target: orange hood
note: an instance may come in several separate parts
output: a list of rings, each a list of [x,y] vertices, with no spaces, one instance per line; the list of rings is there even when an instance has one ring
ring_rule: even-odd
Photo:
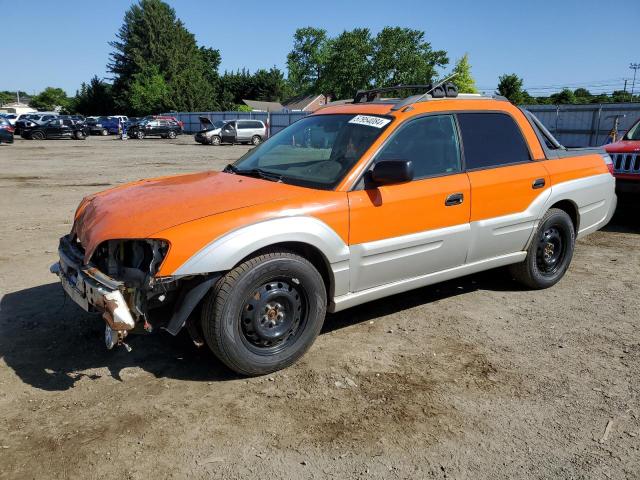
[[[216,172],[201,173],[166,177],[138,181],[85,197],[77,210],[72,232],[76,234],[85,250],[85,262],[89,261],[96,247],[104,241],[112,239],[145,238],[168,228],[197,219],[262,203],[289,198],[305,190],[299,187],[248,177]]]

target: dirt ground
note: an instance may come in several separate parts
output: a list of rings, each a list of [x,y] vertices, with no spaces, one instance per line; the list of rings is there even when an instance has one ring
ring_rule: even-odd
[[[73,212],[83,195],[144,177],[220,168],[246,151],[246,147],[200,147],[188,135],[174,141],[155,139],[122,141],[94,136],[86,141],[24,141],[0,148],[0,479],[58,478],[181,479],[288,478],[619,479],[640,477],[640,209],[627,201],[606,229],[578,242],[572,266],[563,281],[545,292],[519,289],[501,269],[383,299],[328,317],[323,333],[300,363],[272,376],[247,380],[233,375],[207,351],[195,349],[186,337],[165,334],[130,338],[131,352],[103,348],[103,322],[68,301],[48,267],[56,260],[57,239],[70,230]]]

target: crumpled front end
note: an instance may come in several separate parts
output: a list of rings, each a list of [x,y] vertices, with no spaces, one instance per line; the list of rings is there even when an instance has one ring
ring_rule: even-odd
[[[193,302],[193,297],[185,309],[185,299],[194,296],[190,290],[210,279],[202,278],[155,277],[169,246],[166,241],[153,239],[105,241],[97,247],[89,262],[84,261],[85,251],[74,235],[70,234],[60,239],[59,250],[59,261],[51,266],[50,270],[59,277],[64,290],[71,299],[87,312],[100,312],[105,322],[105,342],[108,349],[120,344],[131,350],[124,340],[132,331],[150,332],[157,326],[166,326],[175,335],[185,323],[189,315],[208,289],[199,288],[197,301]],[[213,282],[205,282],[209,288]]]

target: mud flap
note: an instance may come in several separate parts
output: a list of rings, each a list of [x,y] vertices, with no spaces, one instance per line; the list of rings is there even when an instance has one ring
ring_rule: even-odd
[[[176,336],[185,324],[187,319],[191,313],[204,296],[220,277],[220,275],[211,277],[192,288],[183,298],[182,302],[174,312],[165,330],[169,332],[171,335]]]

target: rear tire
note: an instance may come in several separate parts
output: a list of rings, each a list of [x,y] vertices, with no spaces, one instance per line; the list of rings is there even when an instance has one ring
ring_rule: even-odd
[[[556,283],[563,277],[571,262],[575,243],[575,227],[570,217],[564,210],[553,208],[545,213],[535,233],[527,252],[527,256],[524,262],[510,266],[510,272],[517,281],[532,289],[542,289],[550,287]]]
[[[259,145],[262,141],[261,137],[257,135],[254,135],[251,140],[251,143],[255,146]]]
[[[271,251],[252,258],[242,263],[222,277],[204,300],[201,318],[202,330],[207,343],[219,360],[239,374],[250,376],[267,374],[284,368],[294,363],[308,350],[321,330],[325,318],[327,302],[325,285],[321,275],[309,261],[293,253],[286,251]]]

